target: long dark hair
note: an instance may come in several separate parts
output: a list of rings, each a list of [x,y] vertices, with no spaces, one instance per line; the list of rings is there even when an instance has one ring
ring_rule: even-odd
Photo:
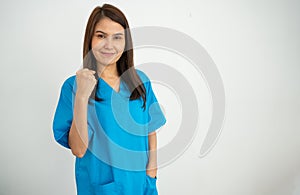
[[[130,100],[134,100],[142,97],[144,102],[142,107],[145,109],[146,103],[146,91],[144,86],[134,67],[133,54],[133,44],[128,22],[124,14],[117,8],[109,4],[105,4],[101,7],[99,6],[94,9],[89,17],[85,32],[83,47],[83,68],[87,68],[91,70],[97,71],[97,62],[93,54],[91,44],[96,24],[102,19],[106,17],[120,24],[125,30],[125,48],[120,58],[117,62],[117,68],[118,76],[122,75],[121,79],[124,80],[130,91],[132,91],[130,96]],[[98,97],[96,92],[98,88],[99,83],[98,81],[97,83],[90,97],[98,101],[102,101],[102,99]],[[99,82],[99,75],[96,72],[95,77]],[[125,72],[126,70],[126,74],[122,74]]]

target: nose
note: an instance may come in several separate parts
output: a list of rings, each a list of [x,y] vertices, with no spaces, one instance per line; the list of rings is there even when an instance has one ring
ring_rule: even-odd
[[[105,40],[104,47],[106,49],[112,49],[113,47],[112,37],[110,36],[109,36],[106,38],[105,38],[104,42]]]

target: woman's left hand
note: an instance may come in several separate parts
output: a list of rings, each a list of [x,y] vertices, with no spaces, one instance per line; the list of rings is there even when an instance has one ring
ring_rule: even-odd
[[[155,178],[157,174],[157,169],[152,169],[150,170],[146,170],[146,174],[153,178]]]

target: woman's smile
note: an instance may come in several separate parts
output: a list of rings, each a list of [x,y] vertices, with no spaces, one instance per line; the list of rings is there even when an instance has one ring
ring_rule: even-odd
[[[124,51],[125,45],[125,39],[124,28],[123,26],[107,17],[103,17],[98,23],[97,21],[92,38],[91,45],[93,54],[96,59],[98,67],[99,66],[103,66],[112,65],[116,66],[116,62],[120,59],[121,56]]]
[[[117,53],[111,52],[99,52],[105,57],[111,57],[115,55]]]

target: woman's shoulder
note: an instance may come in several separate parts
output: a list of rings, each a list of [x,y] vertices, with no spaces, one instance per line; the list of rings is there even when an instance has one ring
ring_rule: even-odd
[[[76,75],[72,75],[68,77],[64,80],[62,87],[62,90],[72,90],[76,85]]]
[[[71,85],[73,85],[75,81],[76,77],[76,75],[72,75],[66,78],[68,79],[65,79],[64,84]]]
[[[139,69],[136,69],[136,71],[138,75],[144,84],[145,83],[150,82],[150,80],[147,74],[143,71]]]

